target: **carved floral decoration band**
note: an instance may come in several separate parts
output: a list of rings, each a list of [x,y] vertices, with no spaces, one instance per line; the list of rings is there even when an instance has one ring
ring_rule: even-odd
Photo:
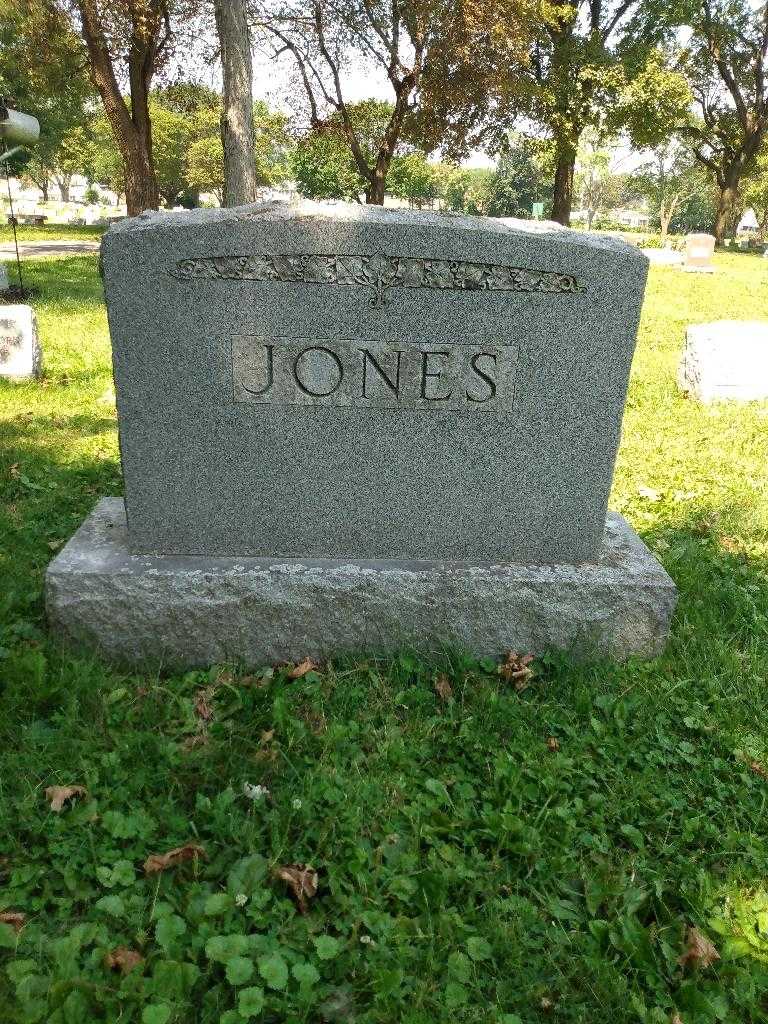
[[[201,257],[179,260],[169,272],[173,277],[183,280],[238,280],[271,281],[367,287],[375,290],[369,304],[379,308],[386,304],[386,294],[389,288],[424,288],[446,290],[483,290],[528,293],[577,293],[584,290],[583,284],[573,275],[480,263],[434,259],[399,258],[380,255],[266,255]]]

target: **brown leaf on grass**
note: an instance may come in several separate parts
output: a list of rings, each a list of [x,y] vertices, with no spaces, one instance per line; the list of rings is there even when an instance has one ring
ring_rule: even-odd
[[[19,464],[15,463],[10,466],[9,471],[10,476],[15,479],[19,477],[20,471]]]
[[[288,676],[291,679],[297,679],[303,677],[311,671],[315,671],[319,668],[318,664],[308,657],[300,663],[296,665],[289,671]]]
[[[153,854],[148,857],[143,866],[146,874],[157,873],[186,861],[206,856],[204,849],[197,844],[189,843],[181,847],[175,848],[164,854]]]
[[[63,545],[64,541],[62,540],[52,540],[48,542],[48,547],[52,550],[57,550]]]
[[[547,748],[552,752],[557,752],[560,748],[560,744],[557,738],[551,735],[547,740]]]
[[[721,535],[719,539],[720,546],[726,551],[731,554],[738,554],[741,550],[740,542],[734,537],[726,535]]]
[[[104,960],[106,968],[115,971],[120,971],[123,975],[127,974],[132,970],[144,962],[144,958],[137,951],[123,946],[119,946],[107,953]]]
[[[195,700],[194,709],[195,713],[198,718],[205,722],[210,721],[213,717],[213,708],[210,702],[214,691],[214,687],[209,687],[198,692]]]
[[[434,681],[434,689],[439,699],[445,702],[449,700],[453,695],[453,690],[447,677],[445,674],[439,674]]]
[[[670,1020],[670,1024],[683,1024],[683,1020],[678,1013],[675,1013]]]
[[[276,878],[286,883],[295,899],[300,913],[307,914],[309,907],[309,901],[317,894],[318,874],[310,865],[296,863],[277,867],[274,872]]]
[[[86,797],[87,791],[84,787],[77,785],[69,786],[52,786],[45,789],[45,797],[50,803],[51,810],[58,813],[62,811],[66,803],[76,797]]]
[[[26,921],[26,914],[21,912],[3,911],[0,914],[0,924],[6,924],[13,928],[17,934],[20,932]]]
[[[768,770],[761,764],[758,761],[752,760],[749,765],[750,770],[757,774],[763,778],[768,780]]]
[[[274,738],[275,734],[275,729],[270,729],[262,732],[261,737],[261,741],[262,745],[266,745],[272,742]]]
[[[514,651],[507,652],[505,661],[499,665],[497,671],[506,681],[514,683],[515,689],[521,691],[527,688],[534,673],[530,666],[535,656],[530,654],[521,655]]]
[[[711,941],[694,927],[689,927],[686,936],[686,950],[678,959],[679,965],[684,967],[688,964],[704,969],[712,965],[715,961],[720,959],[720,955]]]

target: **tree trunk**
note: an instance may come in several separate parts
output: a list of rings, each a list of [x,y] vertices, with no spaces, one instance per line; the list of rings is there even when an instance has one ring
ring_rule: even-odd
[[[577,146],[573,143],[559,143],[557,147],[556,164],[554,183],[554,194],[551,217],[555,221],[565,226],[569,226],[571,214],[573,197],[573,185]]]
[[[137,215],[145,209],[158,209],[158,191],[152,156],[151,126],[148,107],[149,91],[157,50],[160,27],[157,21],[147,29],[146,10],[130,11],[134,20],[128,64],[131,100],[130,112],[125,102],[114,69],[107,39],[94,0],[78,0],[78,8],[81,18],[83,35],[89,54],[91,76],[101,96],[106,116],[109,122],[124,164],[126,205],[128,216]]]
[[[60,192],[61,200],[64,204],[70,202],[70,191],[71,175],[68,174],[57,177],[57,184]]]
[[[42,203],[48,203],[49,199],[49,183],[47,179],[42,179],[41,181],[36,183],[42,194]]]
[[[386,171],[377,164],[374,169],[372,177],[366,190],[366,203],[372,205],[384,206],[386,182]]]
[[[252,66],[250,42],[245,0],[215,0],[215,19],[220,43],[224,90],[221,129],[224,158],[224,205],[234,206],[255,202],[257,198],[257,180],[253,133]]]
[[[739,172],[737,168],[730,168],[725,174],[720,189],[715,219],[712,232],[716,240],[716,244],[721,245],[724,237],[731,224],[731,220],[738,200]]]

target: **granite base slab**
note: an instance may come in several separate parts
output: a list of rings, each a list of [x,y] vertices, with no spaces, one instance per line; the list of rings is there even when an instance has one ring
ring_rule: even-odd
[[[614,512],[608,515],[601,559],[597,564],[565,565],[473,564],[457,562],[403,561],[147,555],[129,553],[123,499],[104,498],[50,565],[46,577],[46,601],[50,628],[67,646],[92,648],[119,664],[193,667],[226,662],[248,665],[326,657],[343,652],[383,652],[410,647],[426,653],[448,646],[495,657],[511,649],[536,653],[562,648],[579,656],[599,654],[616,658],[657,656],[665,645],[677,595],[673,581],[626,522]]]

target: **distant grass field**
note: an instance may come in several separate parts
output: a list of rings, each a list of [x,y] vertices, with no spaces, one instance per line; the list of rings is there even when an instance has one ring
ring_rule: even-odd
[[[92,659],[61,654],[46,636],[41,595],[45,566],[100,496],[121,493],[108,335],[95,256],[27,263],[45,348],[46,375],[41,383],[0,384],[0,1014],[8,1022],[184,1024],[299,1021],[368,1024],[630,1024],[739,1024],[768,1021],[768,403],[702,407],[678,394],[674,379],[686,324],[721,318],[768,317],[768,260],[719,253],[716,276],[698,276],[658,267],[651,271],[612,498],[661,559],[681,589],[669,650],[654,663],[571,665],[565,657],[542,657],[527,688],[517,691],[492,664],[454,655],[332,664],[292,680],[286,667],[244,672],[225,666],[173,676],[126,675]],[[303,915],[276,868],[310,864],[319,884]],[[55,785],[85,787],[54,812],[44,790]],[[186,847],[164,871],[144,870],[148,856]]]
[[[19,241],[41,241],[70,240],[74,239],[98,241],[106,230],[105,226],[88,225],[48,224],[39,227],[23,225],[17,225],[17,235]],[[7,224],[7,216],[0,224],[0,242],[13,242],[13,228]]]

